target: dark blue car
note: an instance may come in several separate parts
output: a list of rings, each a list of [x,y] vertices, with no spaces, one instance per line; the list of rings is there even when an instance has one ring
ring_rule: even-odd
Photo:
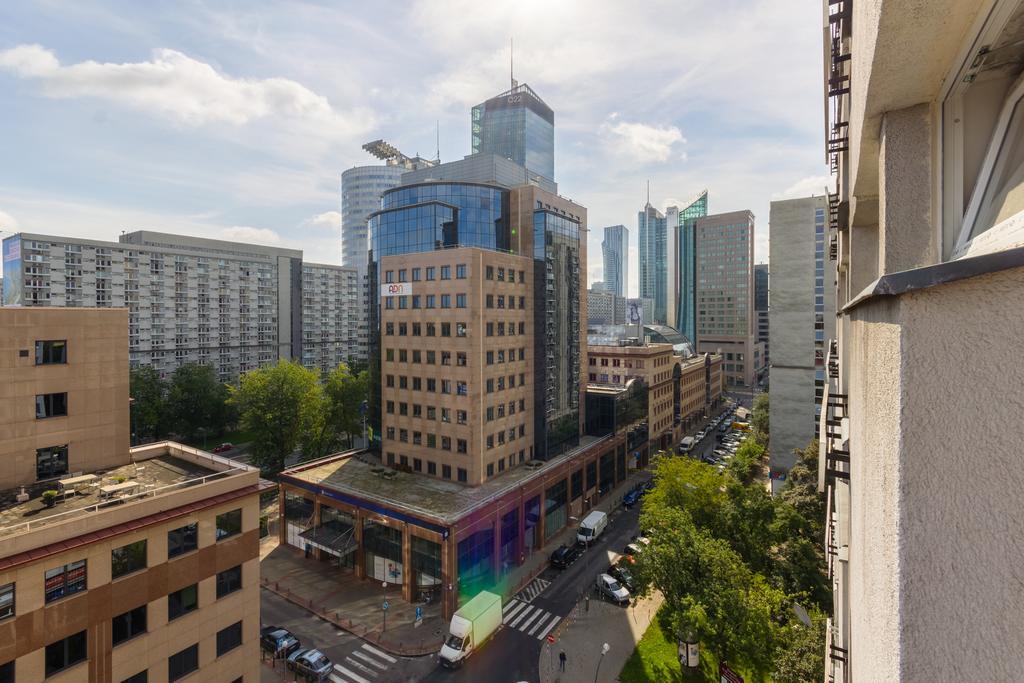
[[[642,487],[638,487],[638,488],[631,490],[624,495],[623,500],[623,505],[626,509],[630,509],[634,505],[642,498]]]

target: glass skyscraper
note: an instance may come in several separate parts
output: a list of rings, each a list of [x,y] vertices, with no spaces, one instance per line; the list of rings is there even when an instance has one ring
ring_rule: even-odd
[[[673,313],[671,324],[688,338],[697,342],[695,289],[696,267],[696,237],[695,224],[697,219],[708,215],[708,195],[705,189],[696,199],[678,212],[678,222],[674,247],[675,271],[675,282],[669,284],[676,293],[676,309]]]
[[[602,248],[604,272],[604,289],[620,297],[625,297],[627,293],[628,271],[628,230],[623,224],[604,228],[604,239],[602,243]]]
[[[668,281],[667,262],[667,254],[668,240],[666,216],[648,203],[638,214],[639,297],[654,300],[654,312],[644,311],[644,322],[653,322],[663,324],[667,322]]]
[[[471,108],[471,141],[473,153],[494,154],[510,159],[530,171],[554,181],[554,112],[527,84],[517,84],[510,89]]]

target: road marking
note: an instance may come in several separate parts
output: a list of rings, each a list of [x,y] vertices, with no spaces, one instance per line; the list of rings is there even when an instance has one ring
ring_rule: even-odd
[[[518,600],[514,599],[504,605],[503,611],[503,615],[507,615],[510,608],[517,604],[520,604]]]
[[[519,630],[525,632],[527,628],[533,620],[542,615],[546,615],[548,613],[538,608],[531,617],[527,621],[523,623],[521,628]]]
[[[397,662],[397,659],[368,644],[362,644],[362,649],[366,650],[383,659],[393,664]]]
[[[352,655],[382,670],[383,671],[387,670],[388,666],[377,661],[365,654],[359,651],[353,651]]]
[[[544,591],[551,583],[547,580],[537,577],[515,596],[523,602],[529,603]]]
[[[369,683],[371,682],[346,669],[337,664],[334,667],[338,673],[346,676],[357,683]],[[350,683],[342,679],[338,679],[338,677],[332,674],[332,680],[336,681],[340,680],[344,683]]]
[[[345,661],[371,676],[375,677],[379,674],[376,671],[355,660],[348,656],[345,656]]]
[[[548,614],[549,613],[545,613],[543,617],[537,621],[527,634],[531,636],[535,634],[533,633],[540,628],[542,624],[546,621]],[[557,615],[552,615],[556,617],[557,619]],[[523,629],[525,631],[525,625]]]
[[[514,609],[513,609],[505,615],[503,621],[507,624],[515,615],[518,612],[527,606],[526,603],[520,602],[515,600],[508,604],[515,605]]]
[[[545,628],[538,634],[537,639],[542,641],[552,628],[559,622],[560,618],[558,615],[551,615],[553,617]]]
[[[528,605],[525,610],[523,610],[513,622],[509,624],[511,627],[516,628],[519,621],[521,620],[534,609],[533,606]]]

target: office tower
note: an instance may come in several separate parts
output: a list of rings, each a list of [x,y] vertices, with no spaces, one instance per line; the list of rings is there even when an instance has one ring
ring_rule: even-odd
[[[753,322],[753,286],[752,267],[754,244],[754,215],[747,210],[706,216],[695,219],[696,253],[697,348],[699,352],[723,352],[725,359],[726,385],[730,387],[752,386],[763,366],[763,344],[756,344]]]
[[[756,332],[755,341],[765,343],[765,357],[764,361],[766,366],[770,365],[769,322],[769,269],[768,264],[756,264],[754,268],[754,303]]]
[[[619,297],[627,296],[628,272],[628,252],[629,232],[623,224],[604,228],[604,238],[602,244],[602,250],[604,270],[603,288]]]
[[[196,680],[223,681],[259,679],[259,470],[171,441],[130,448],[128,310],[89,309],[0,307],[0,357],[5,389],[0,398],[0,557],[0,681],[74,680],[107,681],[174,680],[190,675]]]
[[[770,430],[772,443],[770,462],[773,475],[785,474],[795,462],[794,449],[803,449],[818,436],[818,408],[824,385],[826,340],[835,337],[835,297],[825,297],[825,266],[824,245],[827,205],[825,196],[771,202],[770,219],[771,236],[770,249],[771,277],[770,346],[773,350],[770,390]],[[779,488],[785,483],[776,476],[772,487]],[[830,292],[835,277],[828,274]],[[763,279],[768,280],[766,269]]]
[[[625,309],[625,300],[603,289],[592,287],[587,292],[588,325],[604,325],[621,324]],[[622,314],[618,315],[617,304],[621,302]]]
[[[1013,0],[988,3],[929,2],[916,11],[877,14],[846,2],[824,3],[825,74],[826,150],[838,191],[829,198],[826,247],[836,284],[836,337],[826,348],[826,383],[822,402],[819,486],[828,496],[825,547],[835,606],[826,630],[826,675],[837,681],[916,681],[1014,679],[1024,641],[1024,597],[1016,587],[1022,550],[1013,524],[1021,506],[1020,439],[1016,429],[1024,388],[1019,352],[1024,328],[1024,277],[1019,236],[1022,214],[1020,52],[1024,4]],[[955,623],[957,657],[942,656]],[[863,70],[853,64],[870,52],[874,67]]]
[[[638,239],[639,293],[641,298],[648,298],[654,301],[654,311],[644,313],[651,321],[663,324],[667,321],[668,289],[667,252],[668,241],[666,217],[651,205],[648,201],[643,210],[638,213]]]
[[[667,312],[668,324],[681,332],[691,340],[697,341],[695,288],[696,276],[696,256],[697,252],[695,224],[697,219],[708,215],[708,192],[704,189],[695,199],[681,209],[670,207],[666,211],[667,235],[669,243],[667,250],[669,257],[666,267],[668,280],[667,293]]]
[[[5,238],[6,305],[65,307],[128,307],[131,366],[150,365],[166,376],[187,362],[213,365],[222,381],[234,380],[240,373],[286,358],[308,361],[310,367],[329,372],[341,360],[355,356],[351,321],[358,312],[358,301],[351,296],[356,270],[303,263],[302,251],[144,231],[120,235],[118,243],[24,233]],[[311,292],[303,293],[303,283],[316,283]]]
[[[531,175],[539,175],[549,180],[554,180],[554,111],[526,84],[519,84],[513,81],[510,89],[473,107],[471,113],[471,146],[473,154],[493,154],[512,161],[525,168]]]

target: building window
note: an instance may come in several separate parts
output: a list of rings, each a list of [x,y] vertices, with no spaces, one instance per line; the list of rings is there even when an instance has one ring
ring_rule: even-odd
[[[451,266],[442,266],[440,273],[440,280],[451,280]]]
[[[35,341],[35,365],[60,364],[66,364],[67,358],[66,340],[51,340],[47,341]]]
[[[456,264],[456,279],[465,279],[467,276],[467,268],[466,264]]]
[[[217,634],[217,656],[219,657],[241,645],[242,641],[242,622],[239,621],[221,630]]]
[[[451,296],[448,294],[441,294],[441,308],[446,309],[451,307]]]
[[[432,461],[427,461],[427,474],[436,476],[436,463]]]
[[[15,615],[15,583],[11,583],[0,586],[0,620],[6,619]]]
[[[242,515],[241,508],[218,515],[216,518],[216,540],[219,541],[241,533],[242,527]]]
[[[193,645],[169,657],[168,662],[168,681],[172,682],[182,678],[195,671],[198,670],[198,643]]]
[[[36,395],[36,419],[42,419],[67,415],[67,392],[59,393]]]
[[[55,446],[36,450],[36,475],[38,480],[50,479],[67,474],[69,470],[68,465],[68,447],[66,444],[61,446]]]
[[[114,617],[112,621],[112,644],[115,646],[147,631],[147,605],[143,605],[134,609]]]
[[[168,595],[168,622],[195,610],[198,608],[198,595],[197,584],[193,584]]]
[[[0,683],[15,683],[15,662],[13,661],[0,665]]]
[[[216,588],[217,600],[236,591],[241,589],[242,585],[242,569],[240,565],[234,567],[218,573],[216,579]]]
[[[111,557],[112,578],[116,578],[147,568],[147,541],[143,539],[112,550]]]
[[[421,268],[417,267],[412,268],[412,281],[417,282],[421,280]]]
[[[466,468],[457,468],[457,480],[464,483],[468,481],[467,472]]]
[[[494,475],[494,464],[492,463],[488,463],[486,470],[488,479]]]
[[[435,280],[435,267],[426,267],[426,280],[431,281]]]
[[[456,308],[467,308],[467,294],[456,294]]]
[[[46,677],[52,676],[87,659],[87,632],[84,630],[46,646],[45,651],[45,673]]]
[[[442,478],[450,480],[451,478],[451,465],[442,465]]]
[[[148,683],[148,670],[144,670],[122,681],[122,683]],[[1,678],[0,682],[2,682]]]
[[[81,560],[48,570],[44,573],[45,589],[45,602],[48,603],[86,590],[87,584],[87,569],[86,560]]]
[[[385,272],[385,282],[388,283],[393,283],[394,281],[394,272],[390,270],[389,270]]]
[[[494,267],[489,265],[485,269],[485,280],[494,280]]]

